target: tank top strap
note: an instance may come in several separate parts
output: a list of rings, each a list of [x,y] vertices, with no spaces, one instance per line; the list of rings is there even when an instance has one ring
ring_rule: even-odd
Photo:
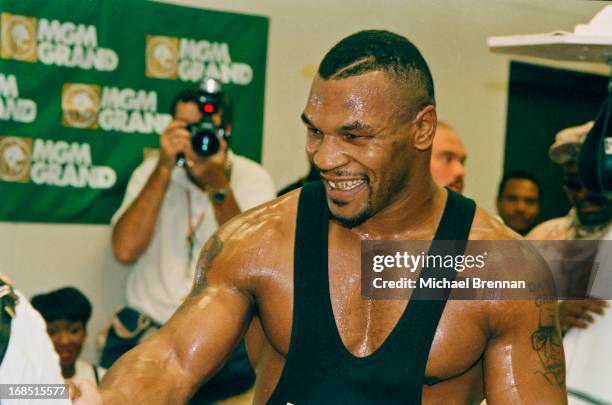
[[[294,304],[293,315],[294,319],[292,328],[298,328],[292,331],[292,344],[299,344],[303,349],[316,351],[316,357],[325,361],[333,361],[337,352],[331,349],[335,346],[328,343],[333,341],[334,336],[328,328],[322,327],[322,316],[331,310],[329,305],[328,270],[328,238],[329,214],[323,181],[313,181],[305,184],[301,192],[298,207],[294,252]],[[293,338],[302,340],[298,342]]]
[[[467,241],[476,211],[476,205],[474,201],[459,194],[447,188],[448,192],[447,203],[434,238],[436,240],[458,240]]]
[[[420,387],[425,380],[425,368],[437,328],[452,289],[427,289],[419,288],[417,283],[417,287],[413,292],[409,303],[397,326],[396,340],[387,354],[391,357],[410,359],[415,368],[413,372]],[[463,255],[465,250],[476,210],[475,202],[449,189],[447,202],[428,255]],[[457,274],[454,269],[429,267],[421,270],[420,279],[428,279],[432,278],[454,280]],[[404,341],[404,346],[398,343]]]

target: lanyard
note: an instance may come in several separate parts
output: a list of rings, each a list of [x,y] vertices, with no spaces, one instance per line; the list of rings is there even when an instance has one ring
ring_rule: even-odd
[[[188,224],[186,232],[187,260],[187,271],[189,275],[191,272],[191,266],[193,259],[193,253],[195,241],[195,235],[200,226],[202,225],[205,213],[204,210],[199,214],[197,218],[195,223],[192,222],[192,207],[190,190],[185,190],[187,210],[187,224]]]

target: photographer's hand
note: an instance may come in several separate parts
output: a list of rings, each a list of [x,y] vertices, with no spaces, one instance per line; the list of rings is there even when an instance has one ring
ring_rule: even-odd
[[[225,139],[220,139],[220,147],[218,152],[207,158],[197,156],[192,150],[190,144],[186,154],[189,158],[187,168],[188,174],[199,187],[206,191],[224,189],[229,187],[229,174],[225,171],[227,156],[228,145]]]
[[[190,135],[186,128],[187,124],[184,120],[173,120],[160,136],[160,154],[158,166],[171,171],[175,167],[177,155],[191,149]]]
[[[228,157],[228,145],[225,139],[220,139],[220,150],[215,154],[207,158],[195,157],[192,164],[188,164],[187,169],[189,175],[196,184],[208,193],[211,202],[214,208],[216,218],[219,225],[221,225],[241,212],[230,186],[229,173],[226,172],[226,165]],[[190,149],[187,153],[193,153]]]

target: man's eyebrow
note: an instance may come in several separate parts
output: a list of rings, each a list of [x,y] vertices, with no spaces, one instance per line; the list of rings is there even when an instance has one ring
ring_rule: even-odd
[[[356,130],[360,130],[368,132],[375,133],[375,129],[372,126],[365,124],[361,121],[355,121],[351,123],[341,126],[339,129],[340,132],[350,132]],[[301,114],[301,119],[305,125],[315,128],[317,128],[308,116],[304,113]]]
[[[356,130],[362,130],[368,132],[375,132],[373,127],[364,123],[361,121],[355,121],[351,123],[342,126],[338,129],[342,132],[348,132]]]
[[[316,128],[316,127],[308,117],[305,113],[302,113],[300,117],[304,124],[308,126]]]
[[[438,154],[435,155],[442,155],[460,160],[464,163],[467,161],[467,156],[462,156],[458,154],[453,151],[449,150],[442,150],[436,153]]]

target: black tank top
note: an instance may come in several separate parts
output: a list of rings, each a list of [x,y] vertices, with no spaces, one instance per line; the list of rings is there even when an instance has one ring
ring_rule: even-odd
[[[329,290],[328,267],[328,227],[329,215],[322,181],[305,184],[301,192],[298,206],[294,261],[294,303],[292,328],[289,350],[280,379],[268,402],[269,405],[374,404],[421,404],[425,368],[435,332],[446,303],[449,291],[444,291],[442,299],[434,300],[413,299],[423,291],[415,289],[409,302],[395,327],[382,345],[373,353],[365,357],[355,357],[345,348],[336,326]],[[435,240],[459,240],[452,253],[457,254],[463,253],[475,211],[474,202],[449,190],[446,206],[435,236]],[[440,275],[440,269],[422,269],[420,277],[431,277],[431,270],[437,271],[436,276]],[[429,254],[438,254],[434,243]],[[446,277],[454,278],[455,272],[451,270]],[[448,249],[442,254],[449,254]]]

